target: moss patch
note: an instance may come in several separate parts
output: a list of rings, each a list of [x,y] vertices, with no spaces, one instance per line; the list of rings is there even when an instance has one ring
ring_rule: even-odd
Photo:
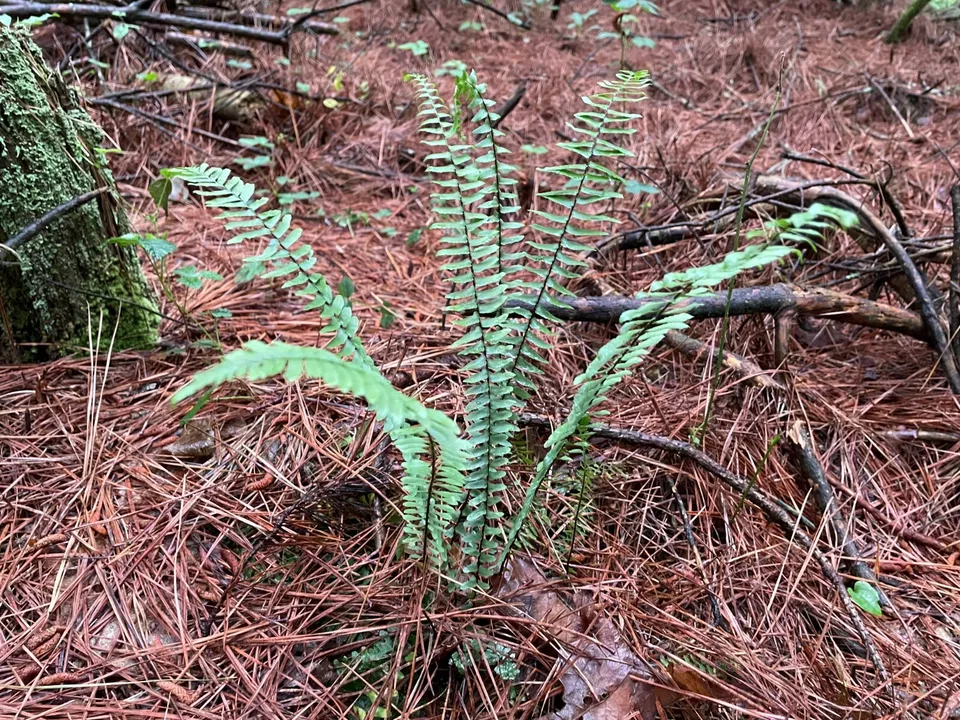
[[[117,324],[116,348],[148,348],[156,343],[159,317],[134,249],[106,243],[107,238],[129,232],[129,223],[118,199],[111,176],[96,152],[104,136],[82,107],[78,93],[44,63],[40,52],[25,32],[0,26],[0,188],[0,243],[42,215],[78,195],[106,185],[110,191],[53,222],[42,233],[18,247],[19,265],[3,265],[0,295],[8,321],[0,324],[0,345],[6,345],[6,356],[11,356],[11,332],[24,357],[42,357],[88,347],[88,322],[92,319],[94,338],[102,312],[104,343],[108,342]],[[1,251],[0,263],[16,260],[7,252]]]

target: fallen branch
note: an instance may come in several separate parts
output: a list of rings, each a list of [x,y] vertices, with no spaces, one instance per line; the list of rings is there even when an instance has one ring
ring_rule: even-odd
[[[840,510],[831,484],[816,453],[813,438],[802,422],[797,420],[787,433],[788,443],[797,463],[810,485],[821,516],[827,523],[833,533],[835,541],[844,554],[843,562],[848,565],[851,573],[874,586],[878,593],[882,604],[888,607],[893,607],[886,595],[880,587],[872,570],[863,560],[857,545],[847,532],[845,520]]]
[[[920,272],[902,244],[874,213],[859,200],[833,187],[825,185],[807,189],[778,177],[770,176],[759,176],[754,187],[765,193],[788,191],[793,187],[799,198],[801,206],[805,206],[808,200],[819,201],[857,213],[862,228],[886,248],[899,264],[919,306],[919,311],[932,345],[937,350],[942,368],[951,390],[960,395],[960,375],[946,334],[932,299],[929,280]],[[909,301],[904,288],[897,288],[902,297]]]
[[[318,34],[335,35],[339,34],[339,30],[335,24],[314,21],[311,19],[317,15],[332,11],[337,8],[326,8],[302,15],[294,17],[284,17],[244,10],[240,11],[194,6],[180,8],[179,13],[188,17],[209,19],[283,31],[288,36],[295,31],[302,30]],[[347,5],[361,4],[358,2]],[[361,0],[365,2],[370,0]]]
[[[492,128],[497,128],[502,122],[517,106],[524,96],[526,91],[526,86],[521,84],[517,88],[511,97],[504,102],[502,106],[495,108],[494,113],[499,117],[491,123]]]
[[[286,45],[289,39],[291,24],[284,24],[284,30],[274,31],[214,20],[167,13],[154,12],[140,9],[70,3],[55,4],[33,3],[23,3],[0,6],[0,15],[7,15],[14,18],[36,17],[47,14],[55,14],[64,17],[75,17],[112,19],[164,26],[172,26],[214,33],[221,33],[279,45]],[[334,35],[339,32],[335,26],[325,27],[321,30],[308,26],[311,31]]]
[[[188,48],[199,51],[204,54],[208,52],[219,52],[229,56],[247,58],[253,58],[253,50],[248,46],[221,40],[206,36],[195,36],[171,31],[165,34],[164,39],[169,44]]]
[[[665,437],[598,424],[592,424],[590,430],[592,435],[638,446],[658,449],[694,462],[712,474],[742,497],[764,512],[769,520],[780,527],[785,536],[805,550],[819,565],[824,575],[835,588],[875,670],[883,682],[889,683],[890,677],[858,609],[849,596],[844,581],[834,568],[830,560],[818,549],[813,541],[781,507],[778,503],[748,480],[731,471],[690,443]],[[551,423],[548,418],[523,412],[520,417],[520,423],[527,426],[550,427]]]
[[[733,316],[756,314],[774,314],[789,310],[801,314],[904,334],[927,342],[930,336],[921,319],[914,313],[887,305],[824,289],[809,290],[788,284],[774,285],[734,289],[730,297],[729,314]],[[557,300],[558,305],[550,307],[550,312],[561,320],[606,323],[618,321],[622,313],[662,301],[650,298],[634,298],[622,296],[600,296]],[[727,292],[722,292],[678,301],[674,307],[690,314],[697,319],[722,318],[727,307]],[[533,298],[522,298],[508,302],[508,306],[533,309]]]
[[[721,351],[700,340],[688,336],[676,331],[669,331],[664,340],[665,344],[689,357],[696,358],[705,354],[711,356],[714,362],[718,361],[741,377],[758,386],[780,392],[785,392],[786,388],[766,371],[753,361],[728,350]]]
[[[960,365],[960,184],[953,186],[951,190],[953,229],[953,238],[951,258],[949,295],[950,301],[949,306],[950,310],[949,325],[952,347],[955,360]]]

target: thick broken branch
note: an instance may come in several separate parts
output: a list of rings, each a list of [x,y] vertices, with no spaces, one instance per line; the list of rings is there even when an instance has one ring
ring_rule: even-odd
[[[925,341],[929,340],[929,335],[921,319],[914,313],[887,305],[824,289],[807,290],[790,284],[775,285],[733,289],[728,312],[732,316],[758,314],[774,314],[788,310],[801,314],[904,334]],[[559,306],[551,307],[550,313],[563,320],[607,323],[617,321],[623,312],[662,302],[656,299],[619,296],[600,296],[558,300]],[[673,307],[689,313],[696,319],[720,318],[724,316],[728,300],[726,292],[678,301]],[[520,298],[507,305],[533,309],[533,298]]]

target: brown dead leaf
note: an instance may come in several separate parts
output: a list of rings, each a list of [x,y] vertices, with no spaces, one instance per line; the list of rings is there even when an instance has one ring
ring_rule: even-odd
[[[209,420],[203,419],[195,419],[188,422],[179,438],[164,449],[167,454],[183,459],[198,460],[205,460],[211,458],[214,454],[216,446],[216,436]]]
[[[240,418],[233,418],[215,425],[208,419],[202,418],[187,422],[180,436],[163,448],[163,452],[178,458],[190,460],[207,460],[213,456],[220,441],[233,439],[242,434],[246,427],[246,423]]]
[[[680,689],[689,693],[700,697],[726,701],[731,699],[730,693],[718,682],[714,680],[705,673],[682,664],[676,663],[669,666],[669,672],[673,680]]]
[[[544,576],[528,558],[514,556],[507,564],[497,596],[514,605],[516,614],[529,617],[538,623],[540,632],[552,641],[565,665],[562,677],[564,707],[540,720],[627,720],[631,718],[654,720],[657,716],[655,695],[652,687],[640,679],[645,678],[653,679],[649,666],[629,648],[610,619],[597,613],[594,604],[585,593],[575,596],[575,607],[569,608],[559,593],[550,589]]]

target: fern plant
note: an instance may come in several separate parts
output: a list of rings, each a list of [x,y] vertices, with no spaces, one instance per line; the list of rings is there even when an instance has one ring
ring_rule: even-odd
[[[464,359],[465,431],[462,437],[454,421],[395,390],[376,368],[358,336],[358,323],[350,306],[315,269],[318,260],[283,210],[265,210],[253,187],[220,168],[203,166],[163,171],[168,180],[177,177],[194,186],[236,234],[228,242],[259,241],[262,247],[247,262],[263,265],[262,278],[280,278],[325,319],[326,348],[305,348],[279,343],[249,343],[196,376],[173,400],[237,379],[256,381],[277,375],[291,381],[311,377],[360,398],[377,414],[404,460],[403,511],[405,546],[429,567],[448,573],[462,589],[482,588],[501,565],[526,524],[542,484],[574,440],[582,446],[589,440],[589,421],[612,390],[671,329],[684,329],[690,319],[678,301],[704,292],[743,271],[782,259],[790,249],[760,243],[729,254],[721,263],[666,276],[646,293],[654,302],[622,316],[618,336],[603,346],[576,381],[577,389],[570,412],[547,440],[545,455],[532,474],[508,473],[519,413],[537,385],[557,322],[554,311],[571,294],[564,283],[580,273],[585,239],[606,234],[615,220],[605,208],[617,202],[624,182],[615,167],[631,153],[616,142],[633,131],[628,125],[639,116],[628,108],[645,97],[646,73],[622,73],[583,100],[587,107],[569,126],[575,138],[557,145],[573,162],[540,169],[546,179],[531,223],[513,220],[519,209],[514,172],[486,87],[471,73],[458,73],[453,101],[447,105],[430,79],[413,75],[436,191],[432,197],[449,285],[446,308],[463,332],[454,345]],[[523,497],[516,514],[505,518],[506,496],[511,493]]]
[[[587,248],[579,239],[605,234],[599,226],[616,221],[595,208],[621,197],[615,186],[624,181],[604,162],[631,154],[612,140],[633,131],[625,125],[639,116],[622,108],[643,98],[646,73],[621,73],[616,80],[602,82],[599,93],[583,99],[589,109],[576,114],[570,128],[579,138],[557,144],[578,159],[572,163],[540,170],[561,180],[561,187],[539,193],[546,209],[535,211],[538,220],[527,227],[508,218],[519,210],[508,150],[502,146],[492,99],[486,98],[486,88],[472,72],[458,75],[452,110],[445,105],[432,81],[421,75],[411,76],[420,98],[421,131],[429,137],[424,142],[435,150],[426,160],[437,163],[428,169],[439,189],[432,197],[438,220],[433,227],[444,232],[442,255],[450,261],[442,268],[451,274],[447,311],[458,315],[464,334],[455,345],[466,359],[466,428],[469,459],[462,519],[458,527],[463,557],[460,569],[466,588],[481,583],[497,570],[497,557],[503,546],[503,503],[512,438],[517,431],[516,416],[534,386],[533,378],[540,373],[551,325],[556,320],[550,310],[569,293],[561,281],[575,277],[583,263],[580,256]],[[473,143],[464,138],[460,111],[471,112]],[[528,293],[532,298],[528,309],[507,308],[507,301]]]

